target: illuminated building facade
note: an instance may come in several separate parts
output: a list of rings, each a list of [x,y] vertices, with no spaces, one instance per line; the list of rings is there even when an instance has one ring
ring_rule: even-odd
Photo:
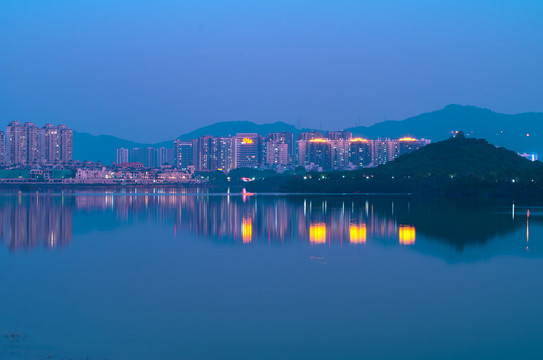
[[[235,151],[234,147],[235,141],[235,137],[221,137],[203,136],[198,139],[195,147],[197,151],[194,155],[196,167],[196,170],[201,171],[211,171],[220,170],[226,172],[234,168],[234,155]]]
[[[349,155],[349,162],[354,166],[360,168],[371,165],[372,160],[372,145],[371,141],[366,139],[360,138],[353,138],[350,140]]]
[[[255,133],[238,133],[235,138],[235,159],[234,168],[252,168],[259,167],[262,163],[262,139],[260,135]]]
[[[235,137],[216,137],[212,139],[211,156],[211,170],[220,170],[226,172],[230,171],[234,168],[234,164],[235,150],[234,151]]]
[[[294,138],[292,133],[288,132],[278,132],[269,134],[266,140],[265,153],[266,165],[287,165],[292,164],[294,157]]]
[[[350,132],[334,132],[328,134],[327,138],[305,135],[304,138],[297,141],[297,164],[303,166],[316,166],[324,170],[333,169],[338,169],[357,168],[371,166],[376,166],[393,160],[403,154],[411,152],[424,146],[431,142],[425,139],[404,138],[398,139],[383,139],[371,140],[360,138],[353,138]]]

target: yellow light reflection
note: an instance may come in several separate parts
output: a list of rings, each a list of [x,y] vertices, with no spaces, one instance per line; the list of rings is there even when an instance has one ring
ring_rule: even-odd
[[[250,243],[252,240],[252,219],[250,218],[243,218],[242,229],[242,239],[244,244]]]
[[[315,142],[324,143],[328,142],[328,140],[321,138],[317,138],[309,140],[311,142]]]
[[[412,245],[415,243],[416,233],[415,228],[414,226],[406,225],[400,225],[399,228],[399,241],[400,245]]]
[[[368,142],[368,140],[363,138],[353,138],[349,140],[352,142]]]
[[[312,223],[309,230],[310,242],[313,244],[325,244],[326,242],[326,227],[325,223]]]
[[[243,138],[242,140],[242,144],[253,144],[253,139],[249,138]]]
[[[410,142],[417,141],[417,139],[416,138],[408,137],[402,137],[404,138],[400,138],[399,141],[405,141]]]
[[[350,227],[350,243],[357,244],[365,244],[366,242],[366,236],[367,232],[366,229],[366,225],[364,224],[356,225],[358,224],[351,224]]]

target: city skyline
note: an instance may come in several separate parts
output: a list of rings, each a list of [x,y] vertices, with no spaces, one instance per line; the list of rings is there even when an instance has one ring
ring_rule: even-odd
[[[194,139],[183,140],[177,139],[173,141],[173,149],[164,147],[158,148],[116,148],[116,166],[128,167],[157,168],[166,165],[185,171],[214,171],[219,170],[227,173],[231,170],[240,168],[271,169],[282,172],[300,165],[309,171],[350,170],[380,165],[393,160],[399,156],[416,150],[432,142],[426,138],[417,139],[412,137],[368,139],[353,136],[350,131],[333,131],[325,134],[317,131],[302,132],[295,137],[293,133],[285,131],[270,133],[266,137],[256,133],[238,133],[233,136],[219,137],[207,135]]]

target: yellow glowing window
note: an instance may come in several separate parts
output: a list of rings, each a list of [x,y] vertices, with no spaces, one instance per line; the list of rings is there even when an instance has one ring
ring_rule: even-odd
[[[242,144],[253,144],[253,139],[249,138],[243,138],[242,140]]]

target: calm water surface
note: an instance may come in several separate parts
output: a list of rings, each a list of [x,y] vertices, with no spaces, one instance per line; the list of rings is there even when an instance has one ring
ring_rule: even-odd
[[[506,205],[478,206],[446,202],[423,202],[407,197],[351,196],[262,196],[173,194],[170,190],[149,189],[123,193],[0,193],[0,359],[449,359],[543,359],[543,247],[543,208]]]

